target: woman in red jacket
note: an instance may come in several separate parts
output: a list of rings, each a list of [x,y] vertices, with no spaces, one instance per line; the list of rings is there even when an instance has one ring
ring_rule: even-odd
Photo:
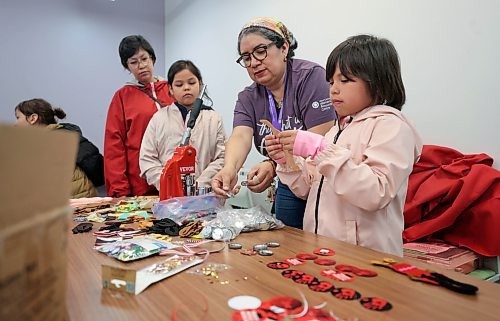
[[[160,109],[171,104],[173,100],[169,93],[167,81],[154,75],[154,65],[156,58],[154,51],[148,41],[139,35],[133,35],[123,38],[119,46],[119,53],[123,67],[130,71],[134,77],[133,81],[127,83],[115,93],[110,105],[107,116],[104,147],[105,171],[105,182],[107,195],[114,197],[154,194],[157,192],[154,186],[150,186],[140,175],[139,158],[140,145],[146,128],[153,114]]]

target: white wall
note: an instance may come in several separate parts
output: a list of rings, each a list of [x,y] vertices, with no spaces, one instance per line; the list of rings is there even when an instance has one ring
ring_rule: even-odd
[[[232,125],[232,111],[238,92],[251,82],[244,69],[234,62],[237,58],[237,36],[242,25],[249,19],[260,16],[271,16],[282,20],[295,35],[299,43],[296,57],[311,60],[325,65],[327,56],[334,47],[349,36],[362,33],[367,33],[387,38],[393,42],[400,55],[407,94],[407,102],[403,110],[416,124],[426,144],[436,144],[454,148],[464,153],[475,153],[484,152],[496,159],[494,166],[500,168],[500,149],[498,129],[500,118],[500,79],[500,1],[494,0],[432,0],[410,1],[384,0],[371,1],[365,0],[338,1],[326,0],[305,1],[301,0],[258,0],[248,1],[226,0],[211,1],[201,0],[166,0],[166,68],[176,59],[191,59],[199,66],[214,102],[214,106],[224,117],[226,129],[230,134]],[[246,165],[256,162],[259,158],[254,151]]]
[[[165,68],[164,33],[164,0],[158,0],[6,0],[0,0],[0,121],[10,123],[15,121],[14,108],[21,101],[34,98],[44,98],[56,106],[63,108],[69,116],[64,121],[75,123],[81,127],[85,136],[102,150],[105,124],[108,106],[115,91],[132,77],[121,65],[117,47],[123,37],[132,34],[142,34],[150,41],[155,50],[157,58],[156,70],[162,75]]]

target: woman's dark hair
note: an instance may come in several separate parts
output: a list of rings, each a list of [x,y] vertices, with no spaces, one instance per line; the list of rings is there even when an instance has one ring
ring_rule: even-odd
[[[275,32],[271,30],[266,28],[253,26],[242,30],[238,37],[238,54],[241,54],[240,48],[240,44],[241,40],[245,35],[257,33],[275,44],[278,49],[282,48],[285,42],[285,39]],[[287,59],[291,59],[295,55],[294,51],[298,46],[298,42],[293,37],[294,41],[289,44],[289,48],[287,56]]]
[[[152,47],[148,41],[144,37],[140,35],[131,35],[122,39],[119,46],[119,54],[121,59],[121,63],[124,68],[128,70],[127,60],[134,55],[141,49],[144,49],[150,56],[154,64],[156,62],[156,58],[155,53]]]
[[[371,94],[377,104],[382,104],[393,107],[400,110],[404,104],[406,99],[404,86],[401,75],[400,61],[396,49],[389,40],[369,35],[358,35],[349,38],[337,46],[331,53],[328,58],[326,66],[326,77],[327,81],[331,80],[338,66],[342,75],[348,79],[352,76],[362,79],[367,83]]]
[[[22,113],[26,118],[26,119],[33,114],[38,114],[38,123],[45,125],[56,124],[57,122],[55,119],[56,116],[59,119],[63,119],[66,117],[66,113],[60,108],[53,108],[52,105],[43,99],[36,98],[38,99],[33,99],[24,101],[18,104],[15,109]]]
[[[183,70],[187,69],[197,78],[200,83],[200,85],[203,84],[203,81],[201,73],[199,69],[192,61],[188,60],[178,60],[171,65],[168,71],[167,76],[168,85],[172,86],[174,79],[176,74]],[[213,102],[211,98],[208,95],[205,91],[204,98],[204,103],[208,106],[212,106]]]

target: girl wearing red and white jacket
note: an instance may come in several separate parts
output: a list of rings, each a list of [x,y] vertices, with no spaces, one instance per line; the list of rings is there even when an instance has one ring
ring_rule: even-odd
[[[152,116],[160,109],[171,104],[173,100],[169,93],[167,81],[153,75],[156,58],[154,51],[148,41],[138,34],[122,38],[119,48],[119,52],[122,65],[134,75],[134,81],[128,83],[116,92],[111,102],[107,116],[104,145],[105,175],[106,192],[109,196],[116,197],[138,195],[157,194],[155,187],[148,184],[145,179],[140,176],[139,157],[141,142],[147,126]]]
[[[307,131],[285,131],[276,136],[266,136],[266,145],[270,156],[279,163],[277,171],[279,177],[298,197],[308,197],[304,219],[304,230],[331,237],[350,243],[401,256],[403,252],[402,232],[404,227],[403,211],[409,176],[422,150],[421,139],[413,126],[400,111],[405,101],[405,94],[397,52],[390,41],[367,35],[360,35],[349,38],[334,49],[327,60],[326,76],[330,84],[330,98],[338,115],[339,122],[324,137]],[[293,153],[295,161],[300,169],[295,171],[286,163],[285,152]]]

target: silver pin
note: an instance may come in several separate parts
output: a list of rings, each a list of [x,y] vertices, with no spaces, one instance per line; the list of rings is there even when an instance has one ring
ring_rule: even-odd
[[[259,178],[257,177],[259,176],[254,176],[252,179],[252,183],[255,185],[259,184],[260,182]],[[247,180],[240,182],[240,185],[243,186],[248,186],[248,180]]]
[[[267,249],[267,245],[265,244],[258,244],[253,246],[253,250],[258,251],[262,250],[266,250]]]
[[[263,250],[259,250],[258,253],[259,255],[264,256],[269,256],[273,255],[273,251],[265,249]]]
[[[229,243],[228,246],[229,249],[240,249],[242,248],[242,244],[238,243]]]

